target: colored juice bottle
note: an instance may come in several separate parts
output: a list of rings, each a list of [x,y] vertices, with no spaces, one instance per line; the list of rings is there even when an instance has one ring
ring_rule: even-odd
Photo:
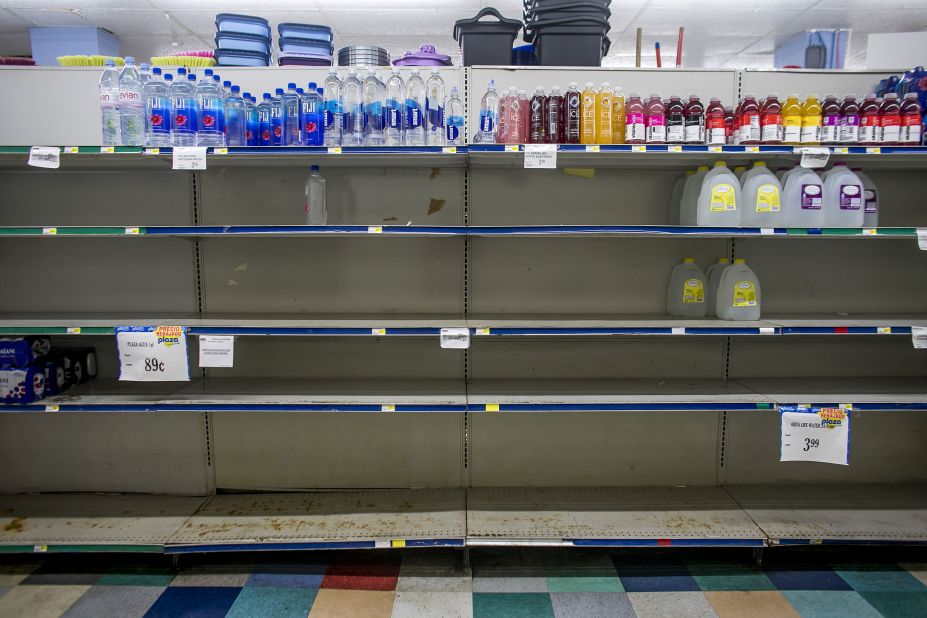
[[[652,94],[646,106],[645,115],[645,119],[646,143],[655,144],[661,144],[666,143],[666,107],[658,94]]]
[[[514,88],[510,88],[504,92],[500,102],[500,107],[497,137],[497,141],[504,144],[508,144],[515,143],[511,137],[512,123],[512,107],[515,102],[514,99]]]
[[[613,104],[614,94],[608,82],[603,82],[596,98],[596,143],[601,144],[611,144],[613,141]]]
[[[782,106],[783,143],[789,145],[801,145],[802,108],[797,94],[788,94],[786,100]]]
[[[528,134],[530,118],[530,101],[525,90],[518,90],[518,98],[520,119],[519,128],[519,135],[517,143],[521,144],[528,143],[529,136]]]
[[[847,94],[845,97],[840,109],[841,119],[839,138],[840,143],[845,144],[857,144],[859,140],[860,116],[860,108],[855,96]]]
[[[688,144],[704,144],[706,137],[705,129],[706,125],[705,113],[705,109],[697,95],[690,95],[688,101],[683,108],[684,130],[684,142]]]
[[[832,94],[827,94],[822,105],[822,122],[820,139],[822,144],[834,145],[839,143],[839,133],[841,117],[840,108],[836,95]]]
[[[733,144],[734,128],[734,122],[735,118],[733,108],[728,107],[724,109],[724,116],[725,138],[725,144]]]
[[[564,98],[561,93],[560,88],[556,86],[552,88],[551,93],[547,100],[547,105],[545,110],[546,128],[546,132],[549,143],[560,144],[565,143],[565,132]]]
[[[635,93],[631,93],[626,103],[625,110],[626,123],[625,138],[625,143],[630,144],[641,144],[645,143],[646,132],[645,131],[645,106],[639,94]]]
[[[545,119],[545,111],[547,103],[547,98],[542,87],[538,86],[529,103],[529,143],[536,144],[548,143]]]
[[[576,82],[571,82],[565,94],[565,143],[572,144],[579,144],[581,141],[581,94],[578,89]]]
[[[893,93],[887,93],[879,108],[881,129],[881,136],[880,143],[883,145],[896,145],[900,143],[901,116],[901,112],[897,94]]]
[[[817,95],[809,95],[802,107],[801,114],[802,118],[801,133],[801,144],[819,144],[822,118],[822,108],[819,102]]]
[[[733,113],[733,129],[732,144],[736,145],[740,144],[742,128],[741,108],[744,101],[741,99],[734,108]]]
[[[859,145],[878,145],[880,138],[880,122],[879,105],[875,94],[869,94],[864,99],[860,107],[860,118],[859,141]]]
[[[781,144],[783,140],[782,113],[782,108],[776,93],[770,93],[760,107],[760,126],[761,124],[760,138],[762,144]]]
[[[685,107],[679,96],[671,95],[666,107],[666,142],[672,144],[682,144],[685,140],[685,120],[684,111]]]
[[[718,97],[712,97],[708,106],[705,112],[708,144],[711,145],[722,145],[727,144],[725,120],[726,117],[725,110]]]
[[[901,123],[900,142],[904,145],[920,145],[922,134],[921,120],[922,122],[921,108],[918,101],[918,94],[914,92],[905,93],[904,99],[900,107],[901,117]]]
[[[623,144],[625,141],[625,128],[626,124],[625,115],[625,101],[624,96],[620,88],[617,88],[614,93],[613,102],[613,108],[612,121],[613,125],[612,132],[612,140],[614,144]]]
[[[581,104],[581,143],[586,144],[596,144],[596,107],[597,95],[593,83],[587,82],[582,93]]]
[[[741,138],[740,143],[746,145],[760,144],[761,130],[759,105],[754,94],[747,94],[741,106]]]

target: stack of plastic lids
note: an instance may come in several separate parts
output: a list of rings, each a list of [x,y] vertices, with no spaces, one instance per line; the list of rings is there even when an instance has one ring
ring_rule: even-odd
[[[268,21],[258,17],[223,13],[216,16],[216,25],[217,29],[215,58],[219,66],[269,66],[271,62],[272,43],[270,26]]]
[[[333,62],[333,37],[331,29],[325,26],[308,24],[288,23],[280,23],[278,27],[279,40],[278,45],[280,52],[278,62],[281,66],[291,65],[306,66],[331,66]]]
[[[378,46],[355,45],[341,48],[338,55],[338,65],[343,66],[390,66],[390,57],[387,50]]]
[[[449,56],[438,54],[434,45],[424,44],[416,52],[408,51],[400,58],[393,61],[393,65],[398,66],[427,66],[431,67],[440,66],[452,66],[451,58]]]

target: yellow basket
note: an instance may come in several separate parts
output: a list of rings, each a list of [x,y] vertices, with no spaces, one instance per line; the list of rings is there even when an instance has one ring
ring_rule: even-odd
[[[187,56],[157,56],[151,58],[151,62],[152,66],[169,67],[211,67],[216,66],[216,59],[209,57]]]
[[[122,67],[125,63],[124,57],[114,57],[98,55],[69,55],[56,58],[60,66],[104,66],[106,61],[110,59],[114,60],[115,64]]]

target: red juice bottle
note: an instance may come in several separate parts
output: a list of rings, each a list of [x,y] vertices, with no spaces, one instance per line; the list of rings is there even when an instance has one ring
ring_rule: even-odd
[[[881,136],[880,143],[884,145],[897,145],[900,143],[901,121],[901,112],[897,94],[893,93],[887,93],[879,109],[881,130],[880,133]]]
[[[875,94],[869,94],[864,99],[859,109],[860,117],[859,140],[859,145],[871,146],[878,145],[880,140],[880,119],[879,106]]]
[[[855,95],[848,94],[845,97],[840,109],[841,119],[839,137],[840,143],[845,144],[857,144],[860,140],[859,134],[860,122],[860,107],[856,100]]]
[[[658,94],[652,94],[646,106],[645,114],[646,136],[646,143],[655,144],[661,144],[666,143],[666,107]]]
[[[734,128],[735,118],[733,108],[728,107],[724,109],[724,128],[725,144],[732,144],[734,137]]]
[[[723,145],[727,143],[726,137],[725,118],[726,120],[725,110],[718,97],[712,97],[705,112],[707,132],[708,145]]]
[[[914,92],[905,93],[904,99],[900,107],[901,117],[901,123],[900,142],[904,145],[920,145],[922,134],[922,115],[921,108],[918,101],[918,94]]]
[[[561,93],[560,88],[556,86],[552,88],[551,93],[547,100],[547,105],[545,110],[546,132],[549,143],[560,144],[565,143],[564,97]]]
[[[639,94],[635,93],[631,93],[625,105],[626,122],[625,131],[625,143],[630,144],[641,144],[645,143],[646,132],[645,129],[645,106]]]
[[[770,93],[760,107],[761,140],[762,144],[781,144],[783,139],[783,134],[781,105],[778,99],[777,93]]]
[[[530,100],[529,109],[529,143],[536,144],[548,143],[546,136],[545,109],[547,101],[543,88],[538,86]]]
[[[839,131],[841,120],[841,110],[835,94],[826,94],[822,106],[821,144],[828,145],[834,145],[839,144]]]
[[[685,105],[683,110],[684,122],[684,142],[690,144],[704,144],[706,139],[705,129],[706,125],[705,113],[705,109],[698,96],[699,95],[690,95],[688,101]]]
[[[745,97],[740,109],[741,117],[741,137],[740,144],[747,145],[760,144],[760,116],[759,107],[754,94],[747,94]]]
[[[581,139],[580,124],[580,112],[581,96],[576,82],[570,82],[564,98],[565,104],[564,117],[565,115],[565,143],[574,144],[579,144]]]
[[[666,142],[672,144],[682,144],[685,140],[685,125],[684,106],[679,96],[671,95],[666,107]]]
[[[518,89],[518,99],[520,116],[519,129],[519,137],[516,143],[521,144],[528,143],[529,139],[530,107],[530,100],[527,94],[527,91],[523,89]]]

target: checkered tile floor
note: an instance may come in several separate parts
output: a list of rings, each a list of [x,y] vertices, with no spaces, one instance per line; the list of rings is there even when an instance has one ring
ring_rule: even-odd
[[[0,562],[0,617],[66,618],[111,616],[156,618],[185,616],[252,618],[361,616],[368,617],[566,617],[733,616],[766,617],[927,616],[927,552],[833,551],[783,550],[767,551],[763,567],[756,567],[747,553],[659,550],[614,552],[569,550],[473,551],[472,570],[462,568],[460,552],[428,551],[292,554],[243,554],[215,557],[185,556],[176,570],[162,557],[147,560],[134,556],[47,556],[39,563],[32,557],[5,556]]]

